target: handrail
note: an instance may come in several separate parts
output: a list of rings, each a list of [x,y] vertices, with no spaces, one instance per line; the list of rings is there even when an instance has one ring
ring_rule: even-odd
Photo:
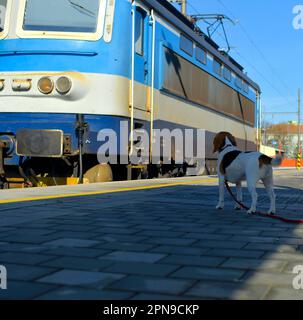
[[[156,22],[153,8],[151,11],[152,31],[152,64],[151,69],[152,67],[151,73],[152,71],[151,82],[151,94],[150,115],[150,163],[152,163],[153,147],[153,140],[154,120],[154,97],[155,77],[155,48],[156,40],[155,42],[156,30]]]

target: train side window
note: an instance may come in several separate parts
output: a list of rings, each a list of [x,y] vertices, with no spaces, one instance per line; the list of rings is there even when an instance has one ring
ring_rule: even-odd
[[[143,56],[144,54],[144,23],[145,15],[142,11],[138,10],[136,11],[135,24],[135,52],[140,55]]]
[[[235,83],[238,88],[241,89],[243,88],[243,83],[242,79],[238,76],[236,76],[236,78]]]
[[[223,75],[226,80],[230,81],[232,80],[232,76],[231,71],[229,68],[225,67],[224,67],[223,71]]]
[[[181,34],[180,39],[180,49],[191,56],[193,56],[193,41],[186,37],[185,35]]]
[[[218,61],[215,59],[213,61],[213,69],[215,73],[221,76],[222,74],[222,64]]]
[[[207,60],[207,54],[205,50],[197,46],[196,49],[196,59],[200,62],[204,64],[206,64]]]
[[[243,89],[245,93],[249,93],[249,87],[248,83],[244,81],[243,84]]]
[[[7,1],[8,0],[0,0],[0,33],[4,31],[6,15]]]

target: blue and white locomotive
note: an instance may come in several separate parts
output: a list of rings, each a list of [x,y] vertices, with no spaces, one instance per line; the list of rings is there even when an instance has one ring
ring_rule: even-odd
[[[100,144],[97,140],[98,132],[104,128],[111,128],[119,133],[121,120],[129,122],[129,129],[144,128],[151,131],[155,128],[202,128],[206,130],[209,149],[207,156],[209,166],[214,161],[210,146],[213,135],[219,130],[229,130],[239,139],[242,148],[256,149],[256,128],[260,89],[244,72],[242,67],[228,55],[221,52],[208,37],[196,33],[193,24],[168,2],[163,0],[0,0],[0,184],[4,187],[11,178],[21,178],[27,185],[38,185],[40,179],[49,178],[59,184],[59,178],[76,177],[82,181],[86,172],[88,181],[96,181],[127,178],[127,165],[99,166],[96,155]]]

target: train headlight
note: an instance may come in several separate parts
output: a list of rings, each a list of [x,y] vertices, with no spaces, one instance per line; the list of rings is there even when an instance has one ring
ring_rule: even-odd
[[[58,79],[56,82],[56,90],[61,94],[66,94],[71,90],[72,86],[72,82],[68,77],[64,76],[63,76],[59,78]]]
[[[46,77],[42,77],[38,82],[38,88],[41,93],[45,94],[49,94],[53,91],[54,87],[54,83],[53,82],[50,78]]]

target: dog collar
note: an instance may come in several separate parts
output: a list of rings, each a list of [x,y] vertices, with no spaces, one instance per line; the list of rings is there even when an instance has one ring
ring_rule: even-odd
[[[224,147],[219,149],[219,152],[221,152],[225,150],[226,148],[231,147],[233,146],[230,144],[229,144]]]

